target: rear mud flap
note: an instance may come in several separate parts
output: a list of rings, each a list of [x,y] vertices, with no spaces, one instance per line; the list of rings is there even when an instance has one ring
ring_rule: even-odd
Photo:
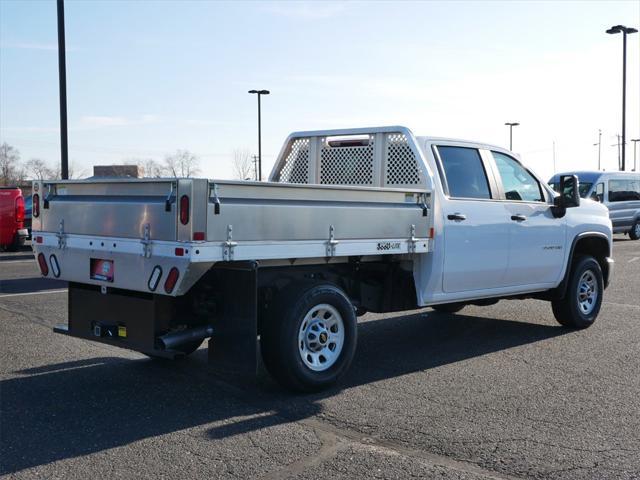
[[[212,367],[227,375],[246,377],[254,377],[263,372],[258,337],[257,306],[257,284],[258,266],[256,262],[236,262],[227,264],[217,264],[209,273],[213,276],[217,289],[225,300],[223,309],[218,314],[214,324],[214,335],[209,339],[208,358]]]

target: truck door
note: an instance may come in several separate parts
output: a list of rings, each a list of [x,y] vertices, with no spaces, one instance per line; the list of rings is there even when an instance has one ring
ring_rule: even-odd
[[[445,146],[437,146],[441,168],[440,172],[446,197],[443,201],[444,227],[444,245],[443,288],[444,292],[461,292],[494,288],[503,286],[508,256],[508,231],[509,225],[504,215],[504,207],[498,199],[493,178],[488,176],[489,170],[477,149],[451,145]]]
[[[538,180],[515,159],[505,154],[493,151],[491,155],[495,163],[499,185],[503,190],[504,215],[509,223],[509,260],[505,280],[508,285],[513,286],[558,282],[563,266],[566,222],[564,218],[554,218],[548,201]]]

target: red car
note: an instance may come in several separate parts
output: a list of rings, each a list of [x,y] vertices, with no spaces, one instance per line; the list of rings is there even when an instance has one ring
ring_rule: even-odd
[[[23,244],[28,235],[28,231],[24,228],[25,206],[25,202],[20,188],[14,187],[0,187],[0,249],[8,249],[15,250]]]

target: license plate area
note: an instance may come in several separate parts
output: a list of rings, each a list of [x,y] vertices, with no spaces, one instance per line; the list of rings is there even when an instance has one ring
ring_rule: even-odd
[[[95,280],[113,283],[114,279],[114,271],[115,265],[113,260],[104,259],[90,258],[90,279]]]

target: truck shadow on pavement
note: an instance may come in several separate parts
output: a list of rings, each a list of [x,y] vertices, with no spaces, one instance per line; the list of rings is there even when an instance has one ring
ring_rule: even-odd
[[[206,350],[202,349],[183,361],[171,362],[115,357],[100,357],[72,361],[14,372],[16,377],[0,382],[0,475],[121,446],[140,440],[193,427],[214,424],[202,439],[210,439],[212,449],[219,439],[311,417],[322,411],[321,399],[341,394],[341,390],[400,376],[555,337],[569,332],[560,327],[461,315],[430,313],[419,313],[360,323],[358,351],[350,372],[338,388],[312,395],[294,395],[284,392],[268,380],[245,382],[225,378],[207,364]]]
[[[32,277],[30,278],[23,278],[4,280],[0,280],[0,294],[6,294],[27,293],[51,290],[55,290],[67,288],[67,282],[49,278],[37,277]]]
[[[22,254],[16,254],[4,255],[0,255],[0,262],[1,262],[8,261],[6,262],[21,260],[33,260],[35,265],[35,262],[33,253],[26,253]],[[1,249],[0,253],[3,253]]]

